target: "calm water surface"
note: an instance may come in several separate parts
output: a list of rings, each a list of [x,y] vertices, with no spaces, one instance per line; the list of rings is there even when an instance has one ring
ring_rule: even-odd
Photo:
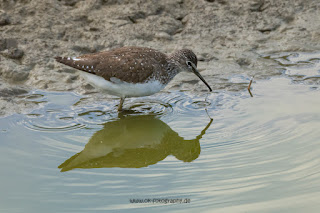
[[[134,212],[166,211],[185,212],[285,212],[317,212],[320,208],[320,93],[319,85],[320,73],[320,53],[282,53],[263,57],[278,61],[282,75],[265,80],[256,80],[252,86],[253,99],[247,91],[233,92],[217,91],[211,94],[173,91],[169,93],[161,93],[147,98],[133,99],[126,102],[127,111],[118,115],[116,111],[118,100],[106,102],[86,103],[86,98],[72,93],[62,93],[35,91],[25,97],[29,101],[38,102],[41,107],[26,115],[15,115],[0,119],[0,164],[1,168],[0,185],[0,212],[104,212],[108,210],[130,210]],[[176,204],[152,203],[130,203],[130,199],[183,199],[186,203]],[[249,83],[248,76],[231,76],[229,80],[236,84]]]

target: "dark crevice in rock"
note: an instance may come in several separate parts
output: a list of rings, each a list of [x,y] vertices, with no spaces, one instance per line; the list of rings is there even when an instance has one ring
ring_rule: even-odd
[[[128,16],[128,19],[133,23],[137,23],[137,20],[140,19],[144,19],[146,18],[146,14],[142,11],[139,11],[133,14]]]
[[[24,89],[20,88],[11,87],[11,88],[6,87],[1,89],[0,90],[0,97],[9,97],[16,96],[24,94],[26,94],[28,91]]]

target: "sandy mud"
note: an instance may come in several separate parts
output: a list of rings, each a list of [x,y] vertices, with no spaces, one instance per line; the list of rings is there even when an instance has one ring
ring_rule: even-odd
[[[62,91],[72,91],[82,94],[91,94],[92,99],[107,98],[111,96],[97,93],[94,88],[83,80],[75,70],[59,64],[54,61],[54,56],[76,56],[129,45],[150,47],[169,53],[181,48],[190,48],[195,52],[200,60],[199,67],[204,77],[214,90],[231,90],[238,91],[246,88],[241,84],[233,84],[228,80],[231,76],[240,75],[248,78],[253,75],[258,79],[281,74],[275,61],[263,55],[281,52],[311,52],[320,49],[320,2],[316,0],[240,0],[236,1],[220,0],[202,0],[198,1],[186,0],[153,0],[149,1],[135,0],[53,0],[0,0],[0,116],[4,116],[14,113],[21,113],[36,106],[25,100],[25,94],[34,89]],[[206,91],[205,87],[194,75],[179,75],[165,88],[179,90]]]

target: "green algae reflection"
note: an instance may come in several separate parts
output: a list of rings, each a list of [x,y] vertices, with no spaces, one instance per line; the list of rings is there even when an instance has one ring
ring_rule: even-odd
[[[117,120],[105,123],[102,129],[93,134],[89,141],[81,152],[74,155],[59,166],[62,172],[68,171],[77,168],[87,169],[94,168],[109,168],[113,167],[130,168],[137,168],[146,167],[150,165],[155,164],[170,155],[174,156],[178,159],[185,162],[190,162],[198,158],[201,150],[199,141],[205,133],[212,123],[212,119],[196,138],[188,141],[179,136],[177,132],[173,131],[167,124],[155,116],[149,115],[123,116]]]

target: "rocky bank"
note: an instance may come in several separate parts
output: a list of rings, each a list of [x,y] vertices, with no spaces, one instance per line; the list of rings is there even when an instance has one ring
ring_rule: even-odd
[[[214,90],[222,89],[231,90],[241,90],[245,88],[228,82],[228,77],[239,74],[246,76],[255,75],[257,79],[280,74],[275,62],[261,56],[266,53],[279,52],[311,51],[320,50],[320,0],[239,0],[235,1],[221,0],[115,0],[0,0],[0,116],[4,116],[14,113],[20,113],[37,105],[24,100],[24,94],[31,90],[36,89],[62,91],[74,91],[81,94],[91,94],[92,99],[102,96],[108,98],[109,96],[96,93],[95,89],[81,78],[75,70],[59,64],[54,61],[54,56],[76,56],[87,53],[91,53],[123,46],[144,46],[154,48],[169,53],[181,48],[190,48],[196,53],[200,61],[199,67],[204,77]],[[180,89],[198,91],[207,90],[193,75],[178,75],[175,79],[166,89]]]

